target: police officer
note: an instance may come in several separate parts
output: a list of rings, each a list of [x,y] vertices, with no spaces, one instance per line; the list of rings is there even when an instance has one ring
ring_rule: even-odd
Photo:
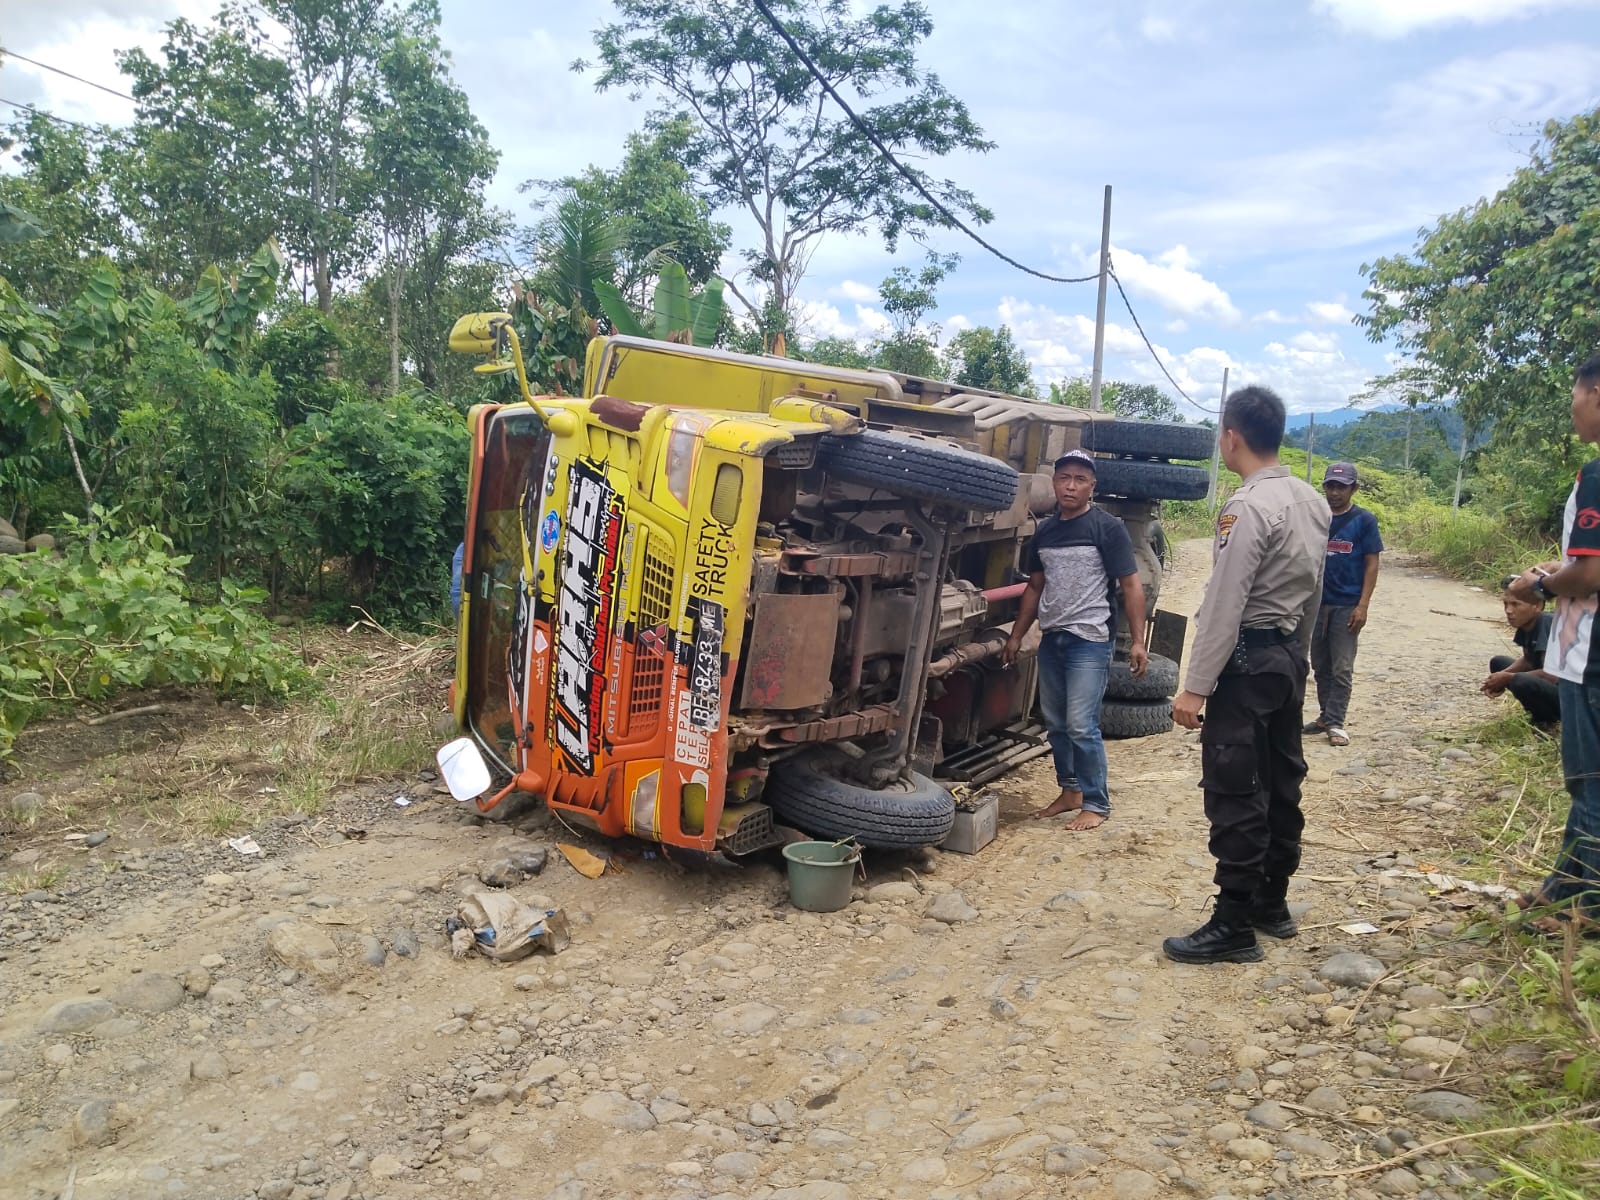
[[[1325,498],[1308,484],[1293,478],[1277,457],[1287,418],[1282,400],[1269,389],[1248,386],[1227,397],[1219,437],[1221,459],[1244,480],[1219,515],[1213,549],[1214,567],[1199,611],[1184,690],[1174,701],[1174,719],[1188,729],[1201,728],[1201,707],[1207,707],[1202,732],[1202,787],[1219,894],[1211,920],[1189,935],[1165,939],[1162,949],[1169,959],[1191,963],[1260,961],[1256,930],[1283,939],[1298,933],[1285,901],[1289,882],[1300,861],[1301,785],[1307,769],[1302,752],[1302,708],[1308,669],[1308,642],[1319,606],[1331,513]]]

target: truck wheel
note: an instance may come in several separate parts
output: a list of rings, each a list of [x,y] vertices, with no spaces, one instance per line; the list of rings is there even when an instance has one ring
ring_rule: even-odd
[[[1191,500],[1204,498],[1209,490],[1209,474],[1207,468],[1131,459],[1100,459],[1096,461],[1097,493],[1136,499],[1160,499]]]
[[[1120,701],[1144,701],[1165,700],[1176,694],[1178,679],[1178,669],[1176,663],[1164,656],[1152,654],[1149,658],[1148,670],[1143,677],[1133,677],[1128,660],[1117,658],[1112,661],[1105,694],[1108,699]]]
[[[963,448],[910,435],[866,429],[853,436],[824,436],[818,462],[829,474],[847,482],[890,490],[909,497],[983,511],[997,511],[1009,508],[1015,499],[1019,481],[1017,473],[1010,465]]]
[[[1172,707],[1169,699],[1154,701],[1105,701],[1102,706],[1100,722],[1102,734],[1106,739],[1127,739],[1161,734],[1173,728]]]
[[[796,756],[774,766],[763,797],[784,822],[822,839],[839,840],[853,837],[866,847],[901,849],[938,845],[948,835],[954,823],[955,803],[950,793],[933,779],[911,772],[882,789],[871,789],[836,777],[837,762],[829,756]]]
[[[1085,449],[1106,453],[1161,459],[1204,460],[1211,456],[1215,431],[1205,426],[1130,420],[1090,421],[1082,431],[1082,444]]]

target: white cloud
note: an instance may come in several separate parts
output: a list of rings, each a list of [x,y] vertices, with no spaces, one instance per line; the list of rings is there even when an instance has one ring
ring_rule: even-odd
[[[1333,333],[1322,333],[1303,331],[1290,338],[1287,344],[1297,350],[1323,354],[1333,354],[1337,352],[1339,344],[1337,335]]]
[[[1330,17],[1347,31],[1387,38],[1399,38],[1421,29],[1460,23],[1484,25],[1526,17],[1541,12],[1574,7],[1591,7],[1595,0],[1313,0],[1313,10]]]
[[[858,303],[870,303],[878,299],[878,291],[870,286],[849,279],[845,279],[832,291],[847,300]]]
[[[858,304],[854,306],[854,320],[849,319],[836,305],[823,301],[800,300],[795,311],[796,329],[804,340],[837,337],[861,341],[883,335],[891,329],[891,323],[883,313],[869,306]]]
[[[1244,359],[1225,349],[1204,345],[1178,351],[1156,342],[1155,352],[1182,389],[1198,404],[1209,410],[1217,406],[1224,368],[1230,371],[1230,389],[1257,382],[1278,391],[1292,412],[1319,411],[1344,404],[1375,372],[1341,352],[1336,333],[1303,331],[1286,340],[1267,343],[1259,357]],[[1083,373],[1092,355],[1094,324],[1093,319],[1008,297],[998,307],[998,320],[1010,327],[1041,382]],[[1106,377],[1153,384],[1172,394],[1172,387],[1135,329],[1109,321],[1106,330]],[[1190,418],[1202,415],[1179,399],[1180,406]]]
[[[1175,40],[1178,34],[1178,27],[1176,22],[1169,18],[1148,13],[1140,22],[1139,29],[1144,38],[1153,42],[1162,42]]]
[[[1150,260],[1134,252],[1112,246],[1112,260],[1116,273],[1130,292],[1153,299],[1169,311],[1184,317],[1204,318],[1231,323],[1239,322],[1241,315],[1225,291],[1217,284],[1195,270],[1196,261],[1184,245],[1180,244]]]
[[[1323,323],[1347,325],[1354,319],[1355,313],[1341,301],[1331,302],[1311,302],[1307,304],[1307,311],[1315,319]]]
[[[972,319],[963,314],[955,314],[945,319],[942,323],[942,327],[946,332],[953,334],[974,327]]]
[[[1292,324],[1295,318],[1287,316],[1275,309],[1269,309],[1252,317],[1253,324]]]
[[[1176,334],[1186,332],[1188,328],[1188,322],[1180,318],[1166,322],[1164,326],[1164,332]]]

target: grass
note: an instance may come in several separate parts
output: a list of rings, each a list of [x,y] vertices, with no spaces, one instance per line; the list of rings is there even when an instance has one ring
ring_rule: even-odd
[[[1600,1134],[1591,1123],[1600,1111],[1600,944],[1573,937],[1563,942],[1520,931],[1511,919],[1508,914],[1481,921],[1464,934],[1476,945],[1486,980],[1497,980],[1478,999],[1496,1006],[1498,1021],[1478,1035],[1486,1057],[1517,1045],[1535,1045],[1540,1054],[1521,1069],[1483,1063],[1500,1110],[1485,1126],[1508,1127],[1556,1122],[1556,1128],[1484,1142],[1478,1151],[1499,1173],[1488,1194],[1520,1200],[1574,1200],[1600,1195]],[[1551,866],[1562,837],[1568,808],[1557,742],[1531,727],[1520,710],[1462,731],[1455,740],[1479,745],[1482,798],[1472,821],[1468,871],[1522,888],[1536,883]]]
[[[68,873],[65,867],[51,866],[35,868],[6,877],[1,887],[9,895],[18,896],[37,891],[44,892],[52,891],[66,879]]]
[[[410,775],[431,763],[435,746],[431,717],[440,709],[453,657],[453,637],[442,634],[410,644],[376,632],[317,629],[306,636],[303,654],[321,685],[278,708],[223,710],[204,727],[185,727],[180,741],[96,760],[92,781],[76,783],[78,795],[93,795],[95,804],[57,800],[8,820],[19,832],[46,833],[113,818],[134,823],[159,836],[215,838],[259,827],[261,821],[292,814],[315,814],[325,809],[337,792],[359,783]]]

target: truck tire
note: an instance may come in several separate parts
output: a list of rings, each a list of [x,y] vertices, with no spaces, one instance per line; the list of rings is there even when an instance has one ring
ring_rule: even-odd
[[[1192,500],[1205,498],[1209,489],[1209,474],[1207,468],[1131,459],[1100,459],[1096,461],[1097,493],[1136,499],[1155,499]]]
[[[954,824],[955,800],[943,786],[924,776],[909,771],[902,780],[881,789],[871,789],[833,776],[834,760],[827,756],[811,755],[789,758],[773,768],[763,797],[783,821],[816,837],[834,841],[852,838],[870,848],[907,849],[937,845],[945,839]]]
[[[1085,449],[1106,453],[1158,459],[1177,459],[1200,460],[1209,459],[1213,451],[1214,430],[1201,425],[1129,420],[1090,421],[1082,431],[1082,444]]]
[[[1176,692],[1178,681],[1178,665],[1167,657],[1151,654],[1148,669],[1143,677],[1133,677],[1128,660],[1117,658],[1112,661],[1105,694],[1108,699],[1120,701],[1153,701],[1170,699]]]
[[[1020,482],[1016,471],[1006,463],[963,448],[910,435],[866,429],[853,436],[825,436],[817,460],[828,473],[845,482],[890,490],[905,496],[981,511],[1000,511],[1012,506]]]
[[[1102,706],[1100,722],[1102,735],[1108,739],[1128,739],[1162,734],[1173,728],[1172,707],[1169,699],[1154,701],[1121,701],[1107,700]]]

